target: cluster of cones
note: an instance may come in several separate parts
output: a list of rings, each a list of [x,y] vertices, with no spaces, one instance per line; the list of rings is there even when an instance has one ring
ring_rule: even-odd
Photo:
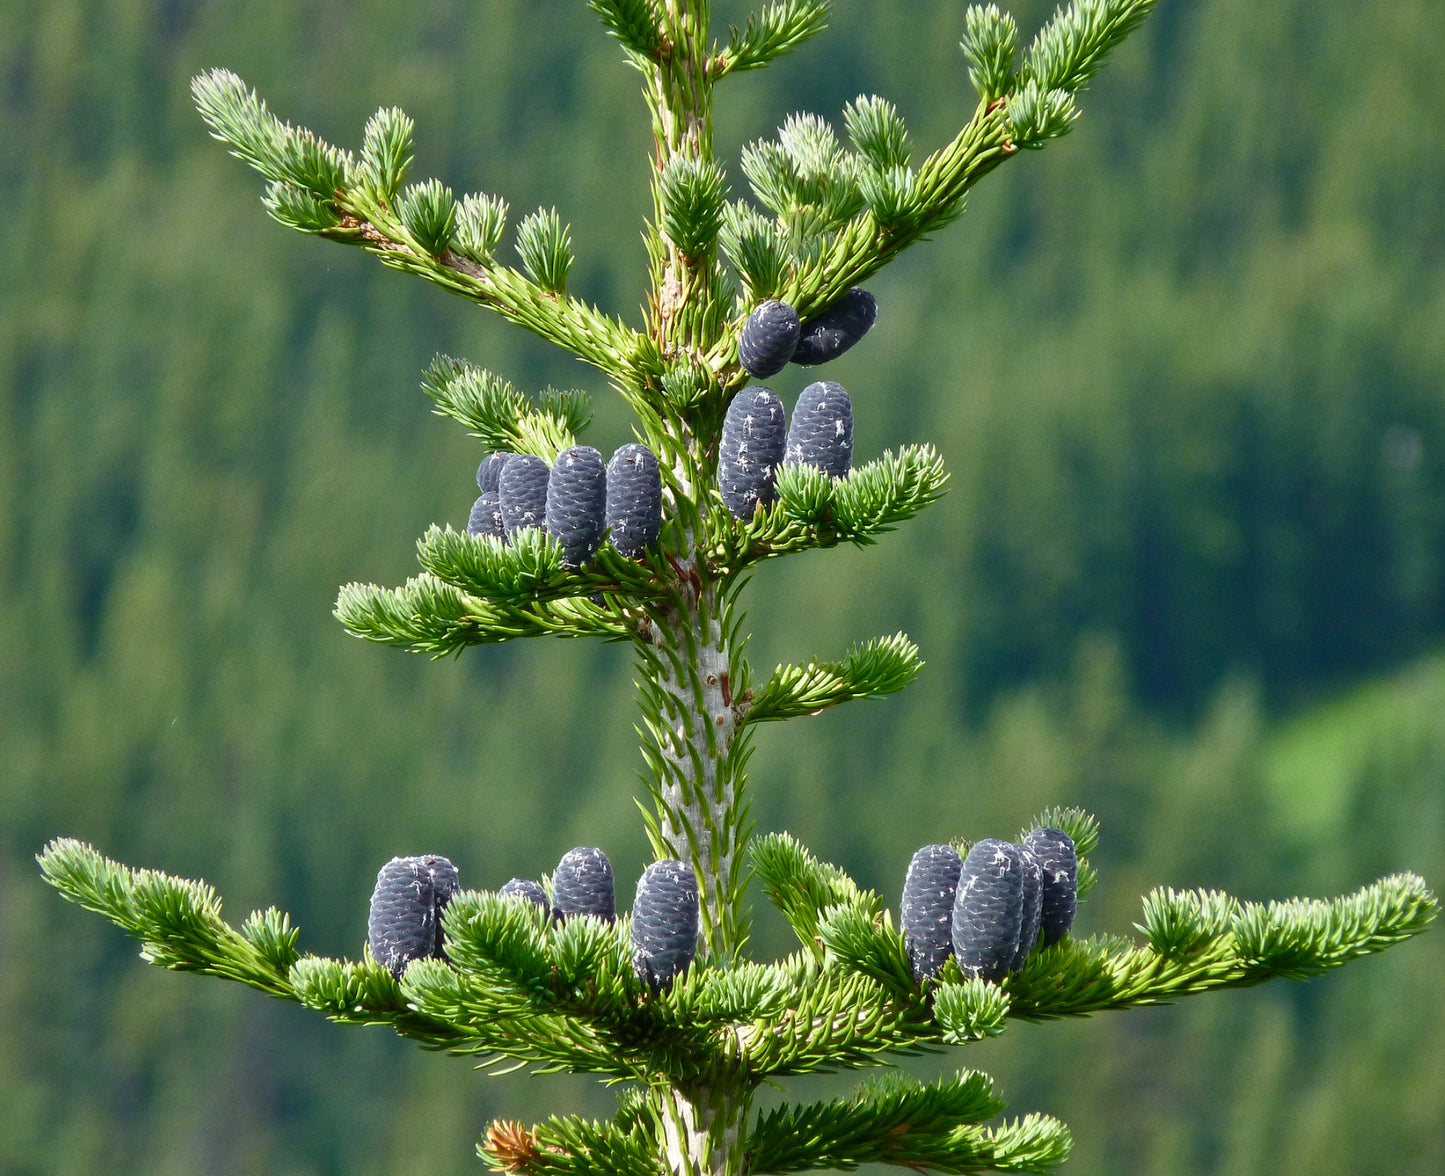
[[[975,843],[964,858],[951,845],[928,845],[915,852],[907,871],[900,912],[904,936],[915,980],[934,977],[952,955],[965,975],[995,982],[1021,969],[1036,946],[1049,947],[1071,930],[1077,904],[1078,860],[1073,840],[1060,829],[1045,827],[1031,831],[1021,845],[989,838]]]
[[[588,446],[573,446],[561,451],[552,465],[532,454],[492,453],[483,460],[476,475],[480,494],[473,505],[467,527],[468,534],[497,537],[507,543],[523,527],[543,528],[559,540],[568,567],[579,567],[594,558],[605,536],[620,553],[634,560],[657,543],[661,520],[661,487],[658,463],[651,449],[637,442],[621,446],[605,465],[600,451]]]
[[[445,957],[441,914],[459,888],[457,869],[447,858],[435,855],[392,858],[379,872],[370,905],[367,939],[373,958],[399,978],[412,960]],[[666,859],[649,865],[638,882],[632,914],[631,937],[634,971],[639,980],[655,988],[665,988],[691,964],[696,952],[699,928],[699,890],[693,870],[681,861]],[[552,922],[587,916],[611,922],[617,917],[613,870],[605,853],[596,847],[578,847],[563,855],[554,873],[550,895],[538,881],[513,878],[497,891],[500,897],[534,903]]]
[[[729,404],[721,439],[718,467],[718,489],[727,508],[737,518],[748,519],[775,500],[775,474],[782,464],[810,465],[837,479],[847,477],[852,466],[853,420],[851,401],[843,386],[830,380],[809,384],[798,397],[790,426],[780,398],[767,386],[750,386],[739,392]],[[775,299],[759,304],[745,322],[739,338],[739,362],[751,375],[761,378],[780,372],[790,363],[813,367],[842,355],[870,329],[876,318],[876,301],[867,291],[855,287],[821,314],[803,325],[792,305]]]

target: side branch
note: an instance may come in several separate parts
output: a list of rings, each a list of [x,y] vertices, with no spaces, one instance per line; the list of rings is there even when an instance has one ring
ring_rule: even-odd
[[[350,211],[343,216],[337,229],[320,232],[320,236],[361,245],[391,268],[421,276],[570,351],[624,386],[637,386],[662,369],[647,338],[573,296],[548,291],[512,267],[485,266],[450,249],[434,257]]]

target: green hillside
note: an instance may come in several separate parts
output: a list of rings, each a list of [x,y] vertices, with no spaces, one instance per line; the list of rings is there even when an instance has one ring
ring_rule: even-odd
[[[233,920],[273,903],[293,912],[308,951],[357,954],[376,868],[394,853],[446,852],[471,887],[540,874],[573,844],[603,845],[624,877],[643,866],[630,664],[618,649],[536,642],[433,664],[349,639],[329,614],[339,583],[404,579],[428,523],[466,519],[479,447],[428,412],[418,373],[437,350],[470,357],[526,387],[588,385],[600,410],[586,441],[610,453],[628,427],[594,375],[474,307],[267,220],[250,173],[207,137],[187,94],[193,74],[224,65],[256,85],[279,114],[349,144],[378,105],[400,104],[417,120],[418,172],[505,195],[516,214],[555,202],[578,244],[574,290],[640,323],[648,139],[635,79],[585,7],[435,0],[419,5],[63,1],[6,7],[0,26],[0,200],[0,749],[0,1173],[343,1174],[482,1171],[471,1150],[487,1118],[598,1099],[581,1080],[482,1077],[376,1032],[347,1031],[245,992],[141,966],[132,943],[44,887],[32,855],[58,833],[89,839],[110,856],[212,881]],[[1152,886],[1220,886],[1250,898],[1345,891],[1400,868],[1445,881],[1445,735],[1439,734],[1445,645],[1445,9],[1421,0],[1382,5],[1166,3],[1092,87],[1072,136],[984,181],[960,223],[877,278],[880,324],[836,369],[855,397],[859,457],[914,440],[938,444],[954,477],[945,501],[878,547],[762,568],[749,601],[755,666],[839,654],[854,635],[908,630],[929,666],[899,699],[760,736],[753,766],[758,828],[785,829],[896,899],[911,849],[953,835],[1008,835],[1046,803],[1084,804],[1103,820],[1102,881],[1081,915],[1082,929],[1127,931]],[[1434,997],[1445,956],[1438,933],[1333,978],[1109,1020],[1014,1030],[968,1059],[995,1072],[1013,1110],[1048,1109],[1075,1127],[1075,1174],[1436,1173],[1445,1157],[1445,1034]],[[958,39],[964,6],[837,4],[832,29],[774,71],[737,79],[717,117],[725,153],[803,108],[834,116],[859,91],[892,97],[927,150],[973,105]],[[1052,4],[1013,6],[1031,29]]]

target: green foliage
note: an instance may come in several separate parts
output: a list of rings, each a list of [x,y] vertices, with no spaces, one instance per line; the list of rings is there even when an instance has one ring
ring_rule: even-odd
[[[526,453],[541,457],[550,464],[561,450],[576,444],[576,437],[591,423],[590,399],[581,391],[558,392],[548,389],[533,403],[506,380],[486,370],[444,355],[437,355],[423,375],[422,389],[436,406],[435,412],[460,422],[492,452]]]
[[[1230,22],[1206,4],[1149,46],[1143,67],[1093,95],[1119,132],[1106,153],[1071,156],[1066,184],[1035,162],[1029,184],[974,208],[987,227],[926,280],[876,288],[890,314],[872,349],[848,361],[913,391],[873,403],[877,429],[937,439],[957,478],[948,508],[895,540],[887,560],[853,563],[868,587],[800,622],[762,591],[749,611],[768,665],[809,653],[766,645],[781,630],[810,645],[824,629],[888,633],[905,610],[949,702],[966,697],[975,728],[934,708],[896,733],[823,719],[771,764],[766,823],[815,811],[808,788],[835,790],[828,811],[856,811],[846,851],[819,845],[868,879],[896,874],[906,816],[976,805],[979,827],[1008,827],[1050,795],[1105,805],[1123,842],[1091,918],[1127,926],[1117,901],[1166,877],[1254,894],[1339,886],[1432,858],[1433,776],[1388,741],[1300,802],[1334,833],[1291,842],[1288,808],[1255,822],[1241,756],[1198,712],[1230,665],[1303,690],[1417,650],[1430,633],[1433,494],[1432,251],[1418,230],[1439,170],[1426,135],[1408,173],[1357,162],[1358,111],[1437,110],[1422,47],[1440,41],[1409,5],[1365,25],[1331,5]],[[40,277],[6,323],[5,564],[14,569],[3,635],[15,717],[4,735],[7,828],[32,844],[79,819],[134,855],[181,853],[296,909],[319,936],[353,934],[367,865],[403,837],[492,846],[563,812],[602,838],[616,746],[594,738],[598,701],[617,691],[616,657],[561,674],[551,661],[437,668],[426,681],[358,659],[337,690],[332,652],[313,654],[297,600],[395,556],[394,536],[446,515],[472,461],[460,444],[439,451],[379,389],[406,387],[407,334],[468,334],[458,313],[363,280],[346,291],[252,230],[150,91],[158,67],[107,20],[13,29],[41,84],[18,91],[15,265]],[[83,972],[14,970],[6,994],[23,1074],[12,1080],[0,1166],[122,1170],[200,1164],[176,1113],[183,1093],[235,1109],[255,1171],[283,1162],[372,1171],[447,1152],[437,1122],[477,1116],[399,1055],[330,1053],[323,1037],[291,1051],[291,1024],[246,1017],[245,1057],[268,1048],[280,1082],[334,1090],[341,1109],[289,1127],[285,1144],[216,1057],[240,1030],[186,985],[114,989],[96,937],[79,928],[66,944]],[[1156,1091],[1167,1086],[1233,1139],[1273,1124],[1253,1163],[1283,1173],[1427,1151],[1440,1125],[1427,1026],[1395,1027],[1428,997],[1429,942],[1390,969],[1192,1020],[1161,1013],[1144,1046],[1108,1022],[1029,1076],[1030,1042],[1010,1042],[1011,1095],[1090,1124],[1079,1170],[1206,1167],[1211,1146]],[[440,50],[467,65],[454,96],[410,81],[441,69],[429,20],[382,14],[346,42],[397,64],[389,74],[456,176],[482,159],[492,174],[576,186],[545,192],[590,232],[627,202],[595,152],[568,152],[565,172],[539,149],[567,97],[546,84],[514,89],[474,35]],[[218,48],[216,22],[164,27],[175,60],[246,58],[293,111],[372,110],[354,62],[311,52],[309,31],[255,20],[249,49]],[[1084,628],[1117,633],[1141,695],[1185,707],[1167,738],[1117,691],[1109,743],[1088,707],[1044,721]],[[908,63],[885,82],[923,138],[944,116],[915,76],[929,51],[911,24],[906,48],[866,16],[835,59]],[[56,924],[23,887],[7,891],[5,924],[23,959],[50,959],[29,937]],[[504,737],[543,698],[556,720],[556,743],[523,767]],[[623,262],[636,226],[612,250],[577,261],[575,288],[617,294],[596,276]],[[496,364],[528,388],[567,378],[491,341]],[[45,1010],[64,1007],[100,1024],[101,1047],[77,1056],[72,1022],[45,1029]],[[1267,119],[1278,86],[1322,113],[1309,127]],[[39,1101],[64,1088],[64,1131],[34,1143]],[[516,57],[594,70],[570,39]],[[1218,848],[1240,826],[1281,852],[1235,859]],[[1424,459],[1407,469],[1408,440],[1382,450],[1382,430],[1397,421],[1420,437]],[[1134,1089],[1141,1126],[1117,1125],[1104,1092]],[[1090,1112],[1066,1111],[1065,1073],[1091,1074]],[[324,225],[332,199],[287,181],[298,207]],[[484,19],[496,45],[533,45],[500,11]],[[95,1098],[47,1076],[80,1064],[96,1073]],[[607,373],[663,370],[624,343]],[[485,764],[435,734],[438,725],[486,742]],[[1183,1054],[1198,1064],[1151,1083],[1157,1055]],[[536,314],[521,274],[503,274],[508,302]],[[149,1089],[118,1119],[102,1091]],[[926,557],[951,586],[946,605],[916,569]],[[1351,1044],[1322,1057],[1310,1046],[1345,1024]],[[406,1142],[367,1147],[394,1112]],[[178,815],[196,830],[181,851],[164,842]],[[167,252],[209,258],[203,284]],[[774,989],[750,967],[731,996]],[[509,142],[475,111],[506,108]],[[1306,1116],[1280,1090],[1308,1090]],[[1048,678],[1015,699],[1009,685]],[[214,249],[217,222],[235,247]]]
[[[773,0],[762,8],[750,13],[743,28],[732,27],[727,48],[720,53],[714,67],[717,75],[764,67],[780,56],[788,53],[826,28],[830,5],[826,0]]]
[[[740,277],[752,303],[764,301],[778,291],[788,263],[786,244],[772,221],[747,204],[733,201],[725,206],[719,241],[725,255]]]
[[[845,107],[843,115],[846,129],[853,146],[864,158],[870,169],[881,172],[908,167],[912,156],[912,146],[905,124],[893,104],[876,96],[859,96]]]
[[[348,632],[364,639],[438,657],[454,654],[471,645],[488,644],[544,635],[567,637],[599,636],[614,640],[632,637],[633,629],[608,609],[581,599],[563,599],[517,606],[493,603],[474,598],[433,576],[424,574],[410,579],[398,589],[385,589],[372,584],[352,583],[340,588],[334,612]]]
[[[518,225],[516,233],[516,249],[530,277],[545,291],[559,294],[565,290],[566,280],[574,261],[571,245],[570,226],[563,226],[555,208],[539,209],[524,218]]]
[[[981,99],[987,104],[1012,91],[1018,42],[1018,26],[1012,15],[1001,11],[996,4],[970,6],[966,13],[966,29],[961,45],[969,61],[970,78]]]
[[[294,184],[282,181],[271,181],[268,186],[262,200],[268,214],[280,224],[305,232],[320,233],[335,229],[340,222],[340,218],[331,203]]]
[[[748,722],[773,721],[816,714],[829,707],[858,698],[876,698],[897,692],[913,681],[922,667],[917,647],[901,633],[889,638],[875,638],[861,646],[854,645],[842,662],[812,662],[805,666],[778,666],[768,680],[753,693],[744,716]]]
[[[658,178],[662,207],[661,227],[664,233],[685,255],[698,256],[711,249],[716,241],[722,224],[727,193],[726,179],[721,169],[713,161],[680,156],[668,161]]]
[[[405,188],[397,199],[397,213],[411,238],[423,252],[435,256],[445,253],[451,246],[456,219],[456,207],[451,191],[433,179]]]
[[[645,57],[653,57],[662,48],[664,35],[661,16],[653,0],[588,0],[588,5],[599,17],[610,33],[628,49]]]
[[[414,121],[397,107],[379,109],[366,124],[360,158],[360,180],[372,198],[383,204],[394,200],[404,181],[414,157]]]
[[[508,206],[506,201],[494,196],[469,194],[457,205],[454,247],[466,257],[480,264],[489,265],[493,262],[493,255],[505,232]]]
[[[1080,89],[1101,68],[1108,53],[1125,39],[1154,7],[1154,0],[1075,0],[1066,8],[1060,7],[1051,21],[1042,28],[1027,51],[1021,73],[1025,79],[1035,81],[1045,90],[1057,89],[1072,93]]]
[[[1002,987],[977,978],[965,978],[961,982],[941,981],[933,994],[935,1019],[941,1028],[943,1042],[958,1046],[1003,1033],[1010,1006],[1009,993]]]
[[[217,69],[196,78],[191,88],[198,110],[211,128],[213,136],[229,145],[233,153],[272,181],[292,184],[328,201],[350,184],[356,165],[350,156],[319,139],[310,130],[293,128],[270,113],[265,103],[233,72]]]
[[[777,503],[748,522],[737,522],[719,508],[712,517],[716,546],[710,554],[720,569],[733,576],[762,560],[815,548],[830,547],[845,541],[863,547],[939,499],[948,481],[939,453],[929,445],[909,446],[853,469],[846,479],[832,479],[812,466],[783,465],[776,475]]]
[[[135,870],[106,859],[85,843],[67,837],[51,841],[38,859],[47,880],[78,905],[106,916],[142,943],[142,958],[160,967],[224,976],[278,996],[289,994],[284,963],[293,952],[295,936],[284,919],[273,910],[253,914],[245,925],[245,933],[238,933],[221,919],[221,902],[213,889],[203,882],[178,879],[153,870]]]

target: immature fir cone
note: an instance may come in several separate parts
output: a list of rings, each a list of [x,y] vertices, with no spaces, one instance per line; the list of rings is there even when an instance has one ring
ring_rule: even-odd
[[[774,486],[777,468],[783,459],[786,439],[786,416],[781,400],[765,386],[749,386],[738,392],[728,407],[724,421],[719,450],[718,485],[725,505],[734,516],[746,520],[751,519],[759,505],[768,506],[776,497]]]
[[[920,980],[936,975],[953,951],[952,936],[952,919],[962,862],[958,853],[950,845],[925,845],[912,856],[906,875],[900,909],[900,920],[914,978]]]
[[[824,311],[803,325],[791,362],[804,366],[814,366],[835,359],[848,350],[866,334],[876,320],[877,304],[872,295],[862,288],[854,287]]]
[[[497,891],[498,895],[502,897],[518,896],[529,900],[541,908],[545,916],[550,916],[551,910],[543,887],[536,881],[517,878],[512,878]]]
[[[739,340],[739,362],[753,377],[764,378],[782,371],[792,357],[799,340],[801,327],[796,310],[786,302],[771,300],[762,303],[755,308],[743,325]]]
[[[1039,862],[1026,847],[1021,847],[1021,856],[1024,873],[1021,909],[1022,913],[1018,946],[1010,966],[1010,972],[1016,972],[1023,968],[1037,941],[1041,912],[1042,888],[1042,870]]]
[[[459,887],[457,871],[449,860],[439,854],[392,858],[379,872],[370,905],[368,925],[368,939],[373,957],[399,978],[411,960],[443,955],[442,946],[441,913]]]
[[[1017,949],[1021,930],[1024,869],[1020,847],[1001,840],[984,839],[974,845],[962,864],[953,913],[952,934],[955,955],[963,973],[998,983],[1008,973]]]
[[[1077,855],[1073,840],[1063,830],[1044,826],[1034,830],[1025,839],[1024,845],[1040,864],[1042,875],[1042,891],[1040,925],[1043,946],[1047,947],[1059,941],[1072,928],[1077,906]]]
[[[587,562],[596,554],[600,545],[606,501],[606,469],[600,451],[588,446],[572,446],[560,452],[552,468],[547,488],[545,518],[546,529],[557,538],[563,549],[565,565],[575,568]]]
[[[503,451],[487,454],[480,464],[477,473],[477,482],[479,490],[484,494],[490,491],[496,491],[498,487],[500,474],[502,469],[513,454]]]
[[[676,976],[687,968],[695,957],[699,928],[699,892],[696,877],[691,867],[679,861],[669,859],[650,864],[639,881],[633,909],[631,934],[634,970],[639,980],[656,988],[669,987]]]
[[[543,459],[534,455],[524,454],[511,457],[501,469],[498,484],[501,511],[507,537],[526,527],[543,527],[545,523],[548,483],[550,478],[550,467]]]
[[[552,913],[554,918],[560,919],[576,915],[591,915],[610,921],[615,919],[615,884],[609,860],[601,848],[579,847],[565,853],[554,873]]]
[[[841,384],[830,381],[819,381],[809,385],[800,393],[787,434],[784,460],[787,464],[810,465],[835,478],[846,478],[850,470],[853,445],[853,416],[850,396]]]
[[[619,553],[634,560],[658,543],[661,519],[661,487],[659,467],[655,456],[647,446],[639,443],[629,443],[616,450],[607,466],[605,526],[610,530],[610,541]]]
[[[467,534],[505,538],[506,532],[500,507],[500,496],[495,488],[482,493],[475,501],[471,509],[467,526]]]

